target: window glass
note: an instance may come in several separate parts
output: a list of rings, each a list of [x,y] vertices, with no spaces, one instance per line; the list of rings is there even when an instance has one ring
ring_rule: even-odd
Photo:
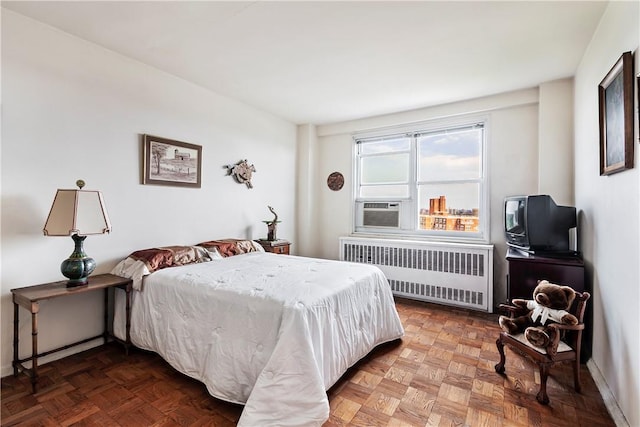
[[[392,154],[363,157],[361,161],[361,184],[400,183],[407,183],[409,179],[409,172],[410,158],[409,153],[401,153],[399,154]]]
[[[361,155],[364,155],[405,151],[409,151],[410,149],[411,139],[405,136],[397,137],[392,137],[373,139],[369,139],[365,142],[359,143],[359,150]]]
[[[460,131],[433,133],[417,137],[418,155],[419,181],[454,180],[460,180],[478,178],[481,172],[482,129],[468,129]]]
[[[440,230],[474,232],[480,232],[479,215],[480,191],[478,183],[452,183],[419,185],[419,229],[424,230]]]

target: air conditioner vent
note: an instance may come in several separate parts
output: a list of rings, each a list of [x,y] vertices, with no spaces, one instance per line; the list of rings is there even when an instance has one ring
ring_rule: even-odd
[[[383,209],[396,208],[398,207],[398,203],[375,202],[365,202],[364,205],[364,209]]]
[[[396,202],[362,202],[362,227],[385,228],[400,228],[400,203]]]

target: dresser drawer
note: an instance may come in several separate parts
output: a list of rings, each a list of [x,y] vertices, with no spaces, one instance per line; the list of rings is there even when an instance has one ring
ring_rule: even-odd
[[[273,247],[273,248],[272,252],[278,254],[289,254],[289,246],[288,244],[286,245],[277,246]]]
[[[266,240],[256,240],[263,247],[265,251],[277,254],[282,254],[286,255],[290,254],[290,247],[291,243],[289,241],[283,240],[270,241]]]

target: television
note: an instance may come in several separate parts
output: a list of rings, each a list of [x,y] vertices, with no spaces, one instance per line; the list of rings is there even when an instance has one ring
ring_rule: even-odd
[[[558,206],[549,195],[529,195],[527,196],[510,196],[505,198],[504,207],[504,224],[506,241],[508,245],[520,250],[535,254],[564,255],[578,255],[575,251],[570,248],[570,230],[577,227],[576,212],[576,207]]]

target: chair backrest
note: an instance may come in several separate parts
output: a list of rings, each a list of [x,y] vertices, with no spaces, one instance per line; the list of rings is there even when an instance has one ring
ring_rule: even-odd
[[[590,298],[590,294],[587,292],[579,292],[575,291],[575,299],[570,311],[578,320],[579,324],[584,324],[584,316],[586,309],[586,303]],[[582,329],[577,331],[566,331],[563,341],[567,342],[572,348],[576,349],[581,342],[582,338]]]
[[[590,294],[587,292],[575,292],[575,299],[574,310],[576,311],[571,314],[574,314],[580,323],[584,323],[584,316],[586,309],[586,302],[590,299]]]

